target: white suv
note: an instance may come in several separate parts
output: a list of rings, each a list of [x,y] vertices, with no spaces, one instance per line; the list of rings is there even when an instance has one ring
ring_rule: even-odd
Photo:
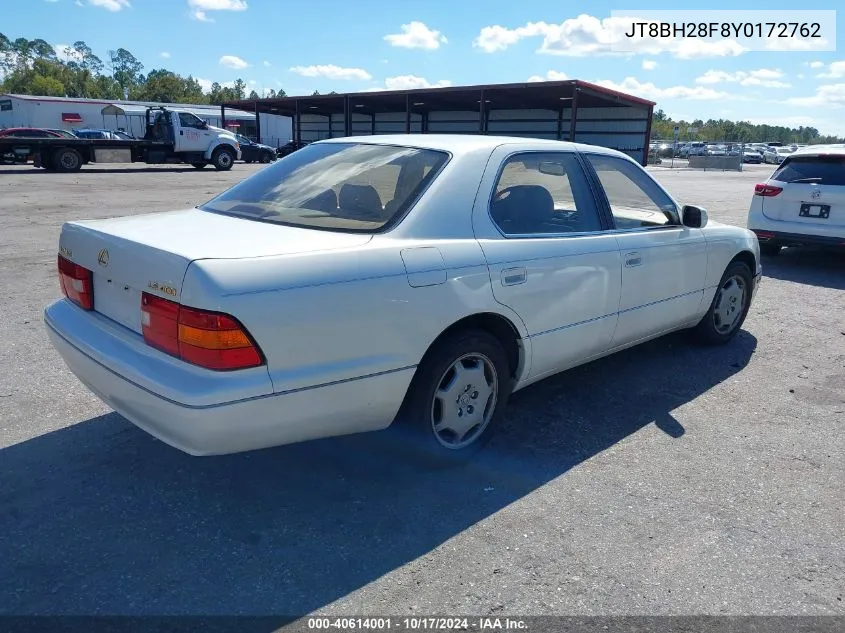
[[[767,181],[756,185],[748,215],[747,227],[757,235],[762,254],[777,255],[783,246],[804,245],[831,246],[845,248],[845,145],[806,147],[788,155]]]

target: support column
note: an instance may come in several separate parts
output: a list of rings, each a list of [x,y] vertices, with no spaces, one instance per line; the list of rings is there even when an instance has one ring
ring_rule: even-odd
[[[644,167],[648,165],[648,157],[650,145],[650,140],[652,125],[653,110],[653,106],[649,106],[647,124],[644,143],[643,149],[643,153],[642,166]]]
[[[371,135],[375,135],[376,133],[376,115],[375,113],[371,113]]]
[[[225,107],[225,105],[221,104],[220,108],[221,110],[221,128],[226,129]]]
[[[257,141],[259,144],[262,142],[261,135],[260,114],[258,108],[258,103],[257,99],[254,103],[254,109],[256,125],[256,133]]]
[[[557,114],[557,123],[556,140],[562,140],[562,134],[563,116],[564,106],[561,106]]]
[[[480,90],[479,111],[479,134],[486,134],[487,113],[487,109],[485,99],[485,94],[484,90]]]
[[[575,142],[577,118],[578,100],[580,89],[576,86],[574,90],[572,104],[569,138],[569,142]]]
[[[351,136],[351,122],[350,101],[347,95],[344,99],[344,136]]]
[[[300,103],[298,98],[295,103],[295,124],[294,131],[295,141],[297,144],[301,143],[301,118]]]
[[[405,133],[410,135],[411,129],[411,104],[410,95],[406,93],[406,108],[405,129]]]

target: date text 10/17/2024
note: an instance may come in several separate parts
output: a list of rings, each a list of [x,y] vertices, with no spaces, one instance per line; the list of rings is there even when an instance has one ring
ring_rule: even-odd
[[[429,617],[416,616],[410,617],[307,617],[307,629],[312,631],[347,630],[374,631],[394,631],[398,632],[415,631],[497,631],[501,630],[522,631],[527,631],[527,624],[523,619],[503,617]]]

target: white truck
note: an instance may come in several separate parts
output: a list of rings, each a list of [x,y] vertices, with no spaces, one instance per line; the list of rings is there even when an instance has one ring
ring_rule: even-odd
[[[68,172],[78,171],[84,164],[125,163],[143,162],[149,164],[178,163],[190,164],[199,169],[209,164],[222,171],[229,170],[240,157],[240,146],[234,133],[221,128],[214,127],[191,112],[163,107],[149,107],[146,112],[146,133],[142,139],[91,139],[56,137],[46,138],[18,137],[0,137],[0,155],[13,155],[24,159],[31,158],[35,167],[43,168],[49,171]]]

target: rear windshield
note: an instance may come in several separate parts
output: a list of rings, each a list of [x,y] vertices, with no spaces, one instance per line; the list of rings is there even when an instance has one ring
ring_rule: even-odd
[[[300,227],[357,232],[374,232],[402,217],[415,200],[435,177],[449,157],[446,152],[406,147],[359,143],[328,143],[308,145],[267,167],[200,207],[205,210],[270,222]]]
[[[832,185],[845,186],[845,156],[791,156],[785,160],[772,176],[773,180],[789,183],[798,183],[802,182],[823,185]]]

